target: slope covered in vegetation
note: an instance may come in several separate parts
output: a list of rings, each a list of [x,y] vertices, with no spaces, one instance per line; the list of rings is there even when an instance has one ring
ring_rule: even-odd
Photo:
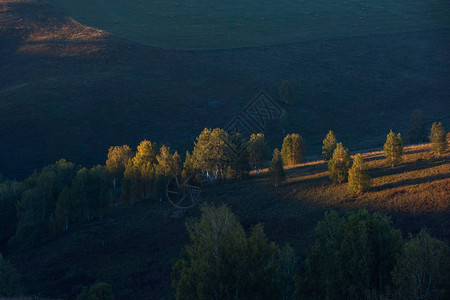
[[[429,144],[406,147],[402,163],[394,167],[386,166],[382,152],[363,153],[373,182],[370,190],[357,196],[347,191],[347,183],[332,185],[325,163],[321,161],[313,161],[288,167],[286,171],[286,181],[275,188],[264,172],[259,176],[255,175],[242,181],[228,182],[208,188],[203,192],[202,201],[217,205],[227,204],[238,217],[246,230],[261,221],[268,238],[282,245],[288,241],[298,255],[304,258],[313,242],[314,229],[318,221],[322,219],[325,211],[333,209],[341,213],[362,208],[385,213],[391,217],[394,226],[401,229],[405,238],[409,232],[415,234],[426,227],[432,236],[446,240],[450,239],[450,176],[448,172],[450,164],[450,153],[437,156],[431,153]],[[147,298],[157,299],[169,296],[172,266],[183,247],[189,240],[185,227],[185,217],[199,216],[198,206],[186,211],[176,210],[165,201],[144,200],[132,206],[116,206],[100,220],[75,225],[67,232],[60,234],[31,250],[21,253],[11,253],[10,258],[16,266],[30,294],[38,294],[55,297],[79,294],[82,286],[89,285],[97,280],[111,283],[116,296],[120,298]]]

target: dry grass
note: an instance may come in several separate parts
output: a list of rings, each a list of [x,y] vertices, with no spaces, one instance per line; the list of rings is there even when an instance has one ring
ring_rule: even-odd
[[[438,213],[450,210],[450,159],[450,153],[437,157],[429,152],[430,144],[424,144],[406,147],[401,164],[393,168],[386,166],[382,150],[363,154],[368,166],[372,179],[372,186],[369,191],[361,195],[354,195],[348,192],[346,184],[331,185],[328,178],[329,175],[324,162],[318,162],[301,165],[291,168],[287,181],[287,185],[294,185],[298,191],[296,195],[298,200],[306,200],[313,204],[328,205],[346,208],[365,208],[382,211],[386,213],[403,212],[415,214]],[[311,164],[316,169],[310,169]]]
[[[227,203],[242,219],[243,223],[248,225],[263,222],[270,237],[282,243],[289,242],[301,253],[305,253],[312,241],[315,224],[321,219],[326,210],[334,209],[344,213],[349,210],[366,209],[370,211],[379,211],[391,216],[395,226],[401,229],[405,234],[418,232],[422,228],[427,227],[433,235],[446,239],[450,239],[450,153],[438,157],[429,152],[430,144],[405,147],[403,162],[394,168],[385,165],[384,157],[382,151],[374,151],[363,154],[369,168],[369,172],[372,178],[372,186],[369,191],[359,195],[354,195],[347,190],[347,184],[334,184],[330,181],[326,163],[322,161],[313,161],[286,168],[287,178],[285,183],[278,188],[274,188],[265,176],[266,170],[263,170],[261,177],[255,177],[244,184],[240,183],[215,187],[208,192],[208,199],[216,203]]]

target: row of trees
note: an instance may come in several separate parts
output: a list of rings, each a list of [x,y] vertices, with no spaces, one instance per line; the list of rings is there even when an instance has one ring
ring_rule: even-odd
[[[217,128],[215,129],[206,129],[197,137],[192,153],[187,152],[185,161],[183,167],[184,176],[188,176],[194,173],[205,173],[207,178],[211,181],[229,177],[230,170],[237,177],[242,177],[248,174],[249,166],[259,173],[259,170],[267,160],[270,153],[268,145],[263,133],[252,134],[247,142],[239,134],[235,135],[230,135],[222,129]],[[305,145],[301,136],[297,134],[288,134],[284,139],[280,154],[284,165],[288,165],[297,164],[305,160]]]
[[[41,172],[36,172],[22,182],[10,181],[3,179],[0,183],[0,241],[4,243],[10,239],[13,244],[24,246],[33,246],[40,240],[59,231],[66,231],[72,223],[103,217],[106,210],[120,198],[124,201],[133,204],[138,200],[153,197],[159,200],[163,198],[163,191],[167,179],[174,175],[181,175],[185,178],[195,175],[198,180],[203,172],[207,181],[215,181],[232,177],[241,178],[249,174],[250,167],[258,171],[265,163],[269,154],[269,148],[262,133],[253,134],[248,141],[238,134],[230,135],[221,128],[203,130],[197,138],[192,152],[187,152],[182,169],[180,155],[165,145],[158,147],[155,143],[145,140],[140,143],[135,152],[127,145],[110,147],[105,166],[100,165],[87,169],[63,160],[43,168]],[[369,185],[367,169],[361,156],[356,156],[353,165],[348,150],[338,142],[331,130],[323,141],[322,155],[328,162],[332,182],[340,183],[349,180],[349,189],[354,192],[363,192]],[[283,165],[293,165],[305,161],[306,146],[301,136],[295,133],[286,135],[283,141],[281,151],[275,150],[269,172],[276,186],[284,179]],[[387,163],[393,166],[400,162],[403,150],[403,143],[400,135],[391,131],[388,135],[384,149]],[[441,123],[434,123],[429,137],[432,143],[432,150],[437,153],[445,153],[447,146],[446,133]]]
[[[352,159],[348,149],[344,147],[342,143],[338,143],[332,131],[330,131],[327,135],[323,142],[323,156],[328,163],[328,167],[330,174],[330,179],[335,183],[341,183],[348,180],[348,188],[351,193],[361,193],[367,190],[370,186],[371,179],[367,171],[367,167],[361,154],[357,154],[352,161]]]
[[[203,206],[201,219],[189,219],[186,224],[190,240],[181,257],[174,265],[173,274],[174,299],[181,299],[379,299],[444,299],[449,296],[448,286],[450,262],[448,244],[431,237],[424,231],[407,240],[403,239],[400,231],[392,227],[390,219],[384,215],[377,213],[371,214],[364,210],[348,213],[347,217],[341,217],[334,211],[326,213],[324,219],[318,223],[315,232],[315,241],[304,261],[300,262],[293,249],[288,245],[280,246],[268,240],[261,224],[254,226],[247,235],[234,214],[226,207]]]
[[[27,248],[35,246],[38,242],[59,232],[68,230],[73,223],[102,219],[106,211],[120,199],[125,202],[133,204],[138,200],[153,197],[159,200],[163,197],[163,192],[167,179],[175,175],[189,176],[204,173],[210,181],[226,178],[247,176],[251,165],[255,170],[261,168],[269,154],[269,148],[262,133],[254,134],[246,141],[239,135],[231,136],[221,129],[205,129],[197,138],[192,153],[187,152],[182,170],[180,155],[164,145],[158,148],[156,144],[146,140],[142,141],[134,152],[128,145],[110,147],[105,165],[98,165],[91,168],[83,168],[63,159],[43,168],[40,172],[35,172],[29,177],[21,182],[2,179],[0,183],[0,240],[3,245],[8,241],[12,247]],[[298,145],[302,145],[301,137],[295,134],[286,136],[282,152],[287,161],[295,163],[303,159],[303,154],[298,151]]]
[[[105,166],[99,165],[89,168],[83,168],[63,159],[43,168],[40,172],[35,172],[29,177],[21,182],[4,180],[0,184],[0,240],[3,245],[7,242],[14,248],[27,248],[32,247],[46,237],[50,237],[58,232],[69,230],[70,224],[97,219],[102,219],[105,213],[120,197],[125,201],[133,203],[136,199],[148,197],[157,190],[159,181],[171,175],[180,173],[180,159],[177,153],[171,153],[170,148],[163,145],[158,151],[155,144],[145,140],[139,145],[135,154],[129,146],[124,145],[110,148]]]
[[[29,177],[21,182],[2,179],[0,183],[0,240],[3,245],[9,241],[11,246],[22,248],[33,247],[36,243],[61,231],[68,231],[71,224],[96,219],[102,219],[106,211],[120,199],[133,205],[137,200],[153,197],[161,200],[166,181],[170,176],[182,174],[185,178],[192,175],[198,175],[203,172],[209,180],[216,180],[232,176],[242,177],[248,174],[251,165],[255,170],[262,167],[270,152],[263,134],[253,134],[248,141],[238,135],[231,136],[221,129],[216,129],[205,129],[197,138],[192,153],[187,152],[182,170],[180,155],[164,145],[158,148],[156,144],[146,140],[142,141],[134,152],[128,145],[110,147],[108,153],[106,163],[90,168],[83,168],[63,159],[43,168],[40,172],[35,172]],[[302,154],[295,151],[302,142],[298,135],[290,135],[284,140],[283,155],[294,164],[302,159]]]
[[[411,113],[409,122],[409,126],[405,136],[406,137],[405,141],[410,144],[414,144],[418,143],[427,142],[430,138],[428,134],[429,128],[427,128],[428,121],[421,109],[416,109]],[[295,100],[294,89],[291,81],[287,80],[283,80],[280,85],[278,91],[279,102],[285,105],[291,105],[295,104]],[[283,129],[283,135],[288,126],[288,116],[287,112],[283,110],[281,121]]]
[[[322,152],[322,156],[327,162],[331,180],[335,183],[341,183],[348,180],[349,191],[353,193],[360,193],[366,191],[370,186],[371,179],[368,173],[368,169],[361,154],[357,154],[352,161],[348,148],[344,147],[342,143],[338,143],[333,131],[330,131],[323,141]],[[403,141],[400,133],[395,133],[391,130],[387,137],[383,148],[385,159],[387,165],[393,167],[402,161],[403,149]],[[429,137],[431,144],[431,150],[438,155],[444,153],[447,148],[447,144],[446,133],[441,123],[433,123]]]

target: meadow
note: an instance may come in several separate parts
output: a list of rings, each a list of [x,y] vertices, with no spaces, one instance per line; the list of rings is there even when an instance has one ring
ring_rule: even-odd
[[[450,28],[448,17],[450,6],[446,1],[401,0],[397,1],[380,0],[376,1],[351,0],[347,1],[319,0],[246,0],[242,1],[230,0],[221,1],[211,0],[135,0],[131,1],[115,0],[98,0],[94,1],[84,0],[51,0],[52,4],[63,9],[66,14],[81,23],[107,31],[121,37],[156,47],[176,49],[223,49],[293,44],[312,39],[335,38],[354,36],[444,28]]]
[[[425,227],[431,235],[447,241],[450,237],[450,173],[450,152],[438,157],[429,152],[429,144],[406,147],[402,163],[394,168],[386,167],[382,151],[364,153],[373,181],[369,192],[356,196],[348,192],[346,183],[333,186],[324,162],[319,160],[288,167],[286,181],[276,189],[264,173],[241,181],[229,182],[210,187],[202,194],[202,202],[228,205],[246,229],[260,222],[264,223],[264,229],[269,239],[281,245],[288,243],[293,246],[300,259],[304,258],[314,240],[314,229],[318,221],[322,219],[325,211],[336,210],[341,214],[362,208],[372,211],[379,211],[390,216],[394,226],[400,229],[406,238],[409,233],[416,234]],[[76,225],[68,232],[57,236],[30,251],[10,256],[29,289],[29,293],[52,297],[76,295],[83,285],[88,285],[97,280],[112,283],[117,299],[166,299],[170,293],[171,271],[173,262],[179,257],[183,247],[188,241],[188,235],[185,229],[185,218],[199,216],[199,206],[186,210],[176,210],[166,201],[145,200],[133,206],[126,205],[113,208],[102,220]]]

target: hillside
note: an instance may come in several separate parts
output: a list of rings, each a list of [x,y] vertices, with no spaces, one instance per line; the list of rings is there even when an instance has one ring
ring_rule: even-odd
[[[277,100],[280,82],[285,79],[291,80],[296,97],[294,105],[282,107],[289,112],[290,131],[302,133],[311,154],[318,151],[321,141],[330,128],[351,150],[378,147],[390,128],[406,133],[411,112],[415,109],[422,109],[429,122],[441,120],[448,129],[450,86],[450,35],[445,26],[419,26],[399,32],[393,27],[387,31],[348,36],[326,37],[304,41],[291,41],[287,44],[245,48],[203,51],[183,51],[155,48],[126,40],[68,18],[64,12],[43,0],[0,0],[0,172],[11,178],[22,178],[32,172],[63,157],[71,161],[88,166],[105,162],[107,148],[113,145],[128,144],[132,147],[145,138],[170,145],[181,153],[192,147],[192,139],[206,127],[223,127],[262,89]]]
[[[148,45],[164,48],[189,50],[196,49],[224,49],[294,44],[300,42],[317,39],[404,32],[445,28],[450,29],[448,18],[449,5],[446,1],[400,0],[395,1],[381,0],[372,3],[364,0],[343,1],[323,0],[304,0],[300,1],[284,0],[273,1],[267,0],[245,0],[241,1],[229,0],[220,1],[212,0],[192,0],[188,1],[168,0],[146,0],[130,1],[110,0],[106,1],[72,0],[52,0],[51,3],[60,8],[69,16],[85,24],[105,30],[119,36]]]
[[[264,175],[237,182],[227,183],[208,188],[202,196],[204,202],[228,205],[246,228],[262,221],[269,239],[281,244],[289,242],[302,259],[313,241],[313,230],[325,211],[335,209],[341,213],[361,208],[386,213],[391,217],[395,227],[400,228],[405,236],[409,233],[415,234],[425,226],[434,237],[449,240],[450,236],[450,153],[435,158],[429,151],[429,144],[406,147],[403,163],[393,168],[385,167],[382,152],[371,152],[363,154],[370,168],[369,172],[373,179],[373,185],[369,192],[356,197],[346,192],[346,185],[331,185],[324,161],[313,161],[287,169],[287,181],[276,189],[267,180]],[[189,239],[184,226],[185,218],[199,215],[198,207],[185,211],[175,210],[166,202],[139,202],[135,206],[115,207],[103,220],[74,226],[70,232],[61,235],[28,252],[10,255],[29,289],[29,293],[52,297],[73,295],[79,292],[81,286],[100,280],[111,283],[118,299],[156,299],[167,298],[170,290],[170,276],[172,264]]]

